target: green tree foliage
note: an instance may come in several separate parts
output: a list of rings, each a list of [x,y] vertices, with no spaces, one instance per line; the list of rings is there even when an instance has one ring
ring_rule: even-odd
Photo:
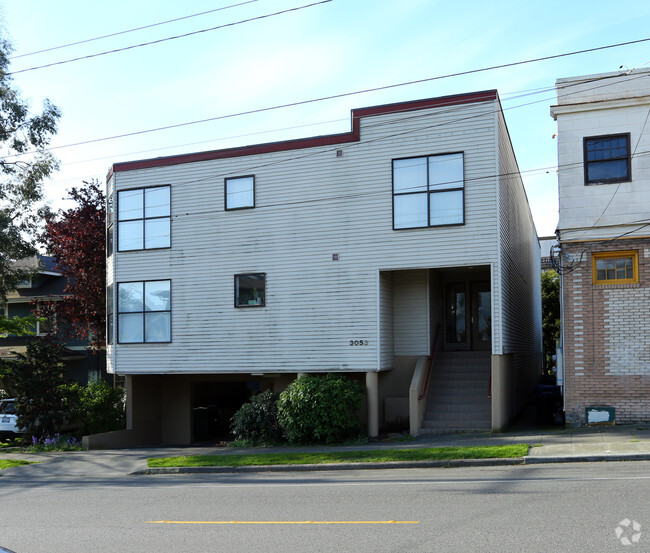
[[[364,389],[362,385],[341,374],[329,373],[325,375],[302,375],[294,381],[281,393],[278,405],[278,418],[288,440],[295,443],[321,442],[334,443],[358,435],[361,431],[361,426],[356,415],[364,395]]]
[[[278,419],[278,401],[279,395],[268,390],[254,396],[237,411],[231,420],[231,432],[236,440],[247,441],[254,445],[261,444],[270,444],[282,440],[282,431]]]
[[[0,303],[5,302],[7,293],[14,289],[18,281],[30,275],[26,268],[17,268],[13,265],[15,261],[34,255],[36,251],[33,244],[25,237],[34,236],[40,218],[37,207],[43,198],[43,183],[58,167],[58,160],[45,150],[56,131],[60,110],[45,99],[41,113],[31,114],[27,101],[21,97],[8,73],[11,44],[0,35],[0,146],[2,153],[0,160]]]
[[[545,357],[545,370],[550,373],[553,362],[552,357],[555,353],[556,349],[556,343],[560,337],[561,319],[560,312],[560,282],[559,275],[554,271],[548,271],[542,272],[542,323],[543,345]]]
[[[77,383],[65,385],[63,389],[66,406],[65,410],[71,421],[78,422],[82,425],[79,431],[80,436],[106,432],[125,428],[126,419],[125,412],[124,392],[123,388],[113,388],[103,381],[83,386]]]
[[[26,336],[35,334],[36,323],[40,320],[44,320],[33,316],[23,317],[8,317],[0,314],[0,338],[6,337],[7,335],[18,336]]]
[[[16,395],[16,407],[18,418],[18,425],[25,429],[26,436],[40,439],[54,435],[63,421],[65,410],[65,404],[62,386],[66,383],[62,373],[61,347],[45,340],[35,340],[27,344],[26,354],[17,354],[17,359],[11,365],[11,377]]]

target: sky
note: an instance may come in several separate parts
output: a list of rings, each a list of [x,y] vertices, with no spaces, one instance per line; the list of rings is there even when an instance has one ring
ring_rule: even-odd
[[[555,98],[554,85],[557,78],[639,68],[650,64],[650,41],[446,78],[436,77],[650,38],[650,3],[625,0],[510,2],[411,0],[184,0],[113,0],[109,2],[26,0],[0,0],[0,20],[15,49],[10,67],[15,84],[37,112],[48,97],[63,113],[51,146],[62,165],[46,186],[47,197],[54,208],[68,207],[67,190],[95,178],[104,183],[108,168],[117,162],[350,131],[350,109],[497,88],[539,236],[553,235],[557,224],[556,125],[548,111]],[[245,115],[223,117],[277,106],[374,89],[378,90]],[[39,53],[32,53],[78,42],[82,43]],[[415,81],[422,83],[380,88]]]

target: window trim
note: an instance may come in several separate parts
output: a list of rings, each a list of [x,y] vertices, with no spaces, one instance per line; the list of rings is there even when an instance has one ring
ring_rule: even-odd
[[[115,191],[115,214],[114,218],[116,225],[116,233],[115,238],[116,242],[113,246],[113,250],[121,253],[126,252],[159,250],[171,248],[172,240],[171,218],[172,208],[172,203],[171,184],[164,185],[156,185],[141,187],[123,189]],[[144,191],[155,188],[169,188],[169,215],[152,217],[146,217],[144,212],[145,208],[144,199],[145,195]],[[145,245],[146,240],[145,229],[145,220],[169,219],[169,246],[164,246],[152,248],[147,248]],[[132,219],[120,219],[119,214],[119,201],[120,193],[138,191],[143,191],[143,217]],[[143,241],[142,248],[124,250],[120,248],[120,222],[132,222],[134,221],[142,221],[143,228],[142,230]]]
[[[267,273],[259,272],[250,272],[248,273],[239,273],[234,275],[234,307],[238,309],[241,308],[255,308],[266,307],[266,293],[267,283],[266,279]],[[258,278],[262,278],[264,283],[264,292],[261,303],[251,304],[238,304],[238,277],[248,277],[250,276]]]
[[[251,209],[255,208],[256,192],[256,186],[255,175],[240,175],[240,176],[224,178],[224,207],[225,211],[235,211],[247,209]],[[252,205],[249,205],[237,207],[228,207],[228,181],[235,181],[241,179],[252,179]]]
[[[107,195],[106,202],[106,254],[107,258],[111,257],[114,252],[114,238],[113,233],[115,216],[114,209],[115,191],[111,191],[111,193]]]
[[[115,331],[114,342],[121,345],[149,344],[163,344],[172,342],[172,286],[171,279],[153,279],[151,280],[133,280],[118,282],[115,291],[116,302],[115,319],[116,327]],[[154,282],[169,282],[169,292],[170,296],[169,303],[169,310],[144,311],[144,293],[145,284]],[[169,333],[170,339],[166,341],[145,341],[146,336],[145,313],[170,313],[169,324]],[[143,283],[143,311],[127,312],[120,311],[119,300],[119,287],[123,284],[132,284],[135,283]],[[143,341],[124,342],[120,340],[120,315],[125,314],[133,314],[137,314],[141,313],[143,316],[142,321],[142,333]]]
[[[465,215],[466,211],[465,198],[465,151],[453,151],[447,152],[425,155],[397,158],[391,159],[392,196],[392,206],[393,230],[400,231],[413,229],[459,226],[465,225]],[[454,155],[462,155],[462,164],[463,178],[462,185],[454,188],[446,188],[432,191],[430,188],[430,180],[429,176],[430,158]],[[410,159],[426,159],[426,191],[395,193],[395,161],[409,160]],[[421,226],[395,227],[395,198],[398,196],[416,195],[414,194],[426,194],[427,204],[427,224]],[[462,221],[453,223],[431,224],[431,195],[448,192],[456,192],[460,190],[462,197]]]
[[[618,251],[596,252],[592,252],[592,279],[593,285],[600,285],[635,284],[639,282],[638,250],[616,250]],[[623,258],[627,258],[628,257],[632,257],[633,263],[633,277],[624,279],[599,280],[597,276],[597,261],[602,259]]]
[[[583,137],[583,149],[584,185],[605,184],[623,182],[628,182],[632,180],[631,169],[631,153],[630,146],[631,144],[630,133],[618,133],[611,134]],[[619,157],[606,160],[600,160],[588,161],[588,152],[587,145],[589,141],[596,140],[621,138],[625,137],[627,141],[627,155],[624,157]],[[589,180],[588,175],[588,169],[591,164],[599,164],[608,161],[620,160],[625,158],[627,175],[626,177],[618,177],[606,179],[599,179]]]

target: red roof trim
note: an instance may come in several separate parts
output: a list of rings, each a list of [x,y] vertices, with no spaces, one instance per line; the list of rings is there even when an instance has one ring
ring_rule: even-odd
[[[284,151],[354,142],[360,140],[360,119],[364,117],[431,108],[467,104],[494,100],[498,98],[496,90],[485,91],[391,104],[356,109],[352,110],[352,131],[347,133],[289,140],[255,145],[192,153],[113,164],[108,174],[107,180],[116,172],[122,172],[140,169],[169,166],[188,163]]]

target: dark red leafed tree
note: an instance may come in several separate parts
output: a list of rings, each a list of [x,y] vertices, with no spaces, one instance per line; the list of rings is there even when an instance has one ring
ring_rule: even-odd
[[[73,188],[68,195],[76,202],[77,206],[47,218],[44,232],[41,237],[41,241],[57,262],[57,270],[65,276],[67,281],[64,291],[66,295],[61,301],[53,301],[40,307],[36,314],[40,316],[56,317],[58,335],[88,340],[90,349],[96,351],[105,346],[106,303],[105,299],[106,263],[105,238],[105,196],[97,181],[93,181],[80,188]]]

